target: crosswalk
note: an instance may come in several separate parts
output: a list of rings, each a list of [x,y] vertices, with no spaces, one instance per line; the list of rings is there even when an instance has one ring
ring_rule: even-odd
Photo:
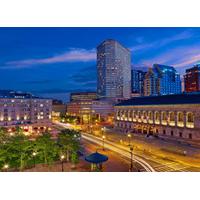
[[[190,170],[191,169],[187,166],[185,166],[181,164],[174,162],[167,162],[169,163],[162,164],[155,166],[154,165],[154,169],[158,172],[189,172]]]

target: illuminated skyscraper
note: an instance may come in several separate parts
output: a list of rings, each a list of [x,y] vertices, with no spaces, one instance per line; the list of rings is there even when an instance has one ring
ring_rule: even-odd
[[[131,69],[131,74],[132,80],[131,78],[132,92],[134,94],[139,94],[139,96],[143,96],[144,94],[144,80],[146,72],[145,72],[141,70],[137,70],[133,69],[132,71]]]
[[[108,39],[110,40],[106,40],[100,44],[97,48],[97,93],[99,97],[118,98],[130,98],[131,90],[131,54],[129,50],[121,45],[121,44],[114,40]]]
[[[176,94],[180,94],[181,92],[181,81],[180,76],[174,68],[175,67],[157,64],[154,64],[153,67],[154,68],[150,68],[145,77],[144,84],[144,95],[146,96],[163,95]]]

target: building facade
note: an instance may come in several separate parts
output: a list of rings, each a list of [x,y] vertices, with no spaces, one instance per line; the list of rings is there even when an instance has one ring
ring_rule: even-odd
[[[186,74],[184,76],[184,80],[185,92],[196,92],[200,91],[200,65],[195,65],[195,66],[191,68],[186,70]]]
[[[172,94],[180,94],[181,92],[181,83],[180,74],[171,66],[162,65],[158,64],[154,64],[152,68],[149,69],[145,76],[144,85],[144,95],[147,96],[167,95]]]
[[[97,93],[100,98],[104,97],[109,98],[130,98],[131,90],[131,54],[129,50],[121,45],[121,44],[114,40],[106,40],[100,44],[97,48]]]
[[[73,101],[67,104],[67,114],[72,116],[76,116],[80,118],[82,123],[90,123],[92,119],[96,119],[99,121],[103,120],[105,121],[109,119],[111,116],[111,119],[114,115],[114,108],[112,103],[106,100],[83,100],[81,101]]]
[[[135,133],[142,134],[151,134],[166,137],[171,137],[177,139],[197,140],[200,141],[200,94],[186,95],[188,94],[182,94],[178,95],[172,95],[149,97],[140,97],[125,101],[115,106],[115,127],[124,131],[131,131]]]
[[[11,91],[0,91],[0,126],[7,128],[14,128],[18,126],[24,129],[24,131],[31,133],[35,131],[41,130],[42,131],[48,129],[51,125],[52,100],[48,99],[40,98],[27,93],[23,93]]]
[[[139,96],[143,96],[144,94],[144,81],[146,72],[145,72],[141,70],[136,70],[132,69],[131,72],[131,82],[132,90],[132,94],[138,94]]]

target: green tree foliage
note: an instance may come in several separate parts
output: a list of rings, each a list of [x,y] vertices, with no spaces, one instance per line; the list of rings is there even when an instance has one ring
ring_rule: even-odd
[[[37,153],[37,156],[40,161],[45,164],[52,164],[52,162],[56,160],[57,157],[58,159],[58,146],[57,146],[55,141],[51,139],[51,134],[47,133],[44,133],[44,134],[38,137],[35,142],[34,148]]]
[[[71,154],[75,152],[77,153],[80,149],[80,133],[74,130],[66,129],[64,129],[59,133],[57,142],[61,152],[62,153],[66,154],[67,160],[68,162],[70,159]]]
[[[0,167],[2,171],[4,164],[8,164],[10,169],[19,170],[21,171],[28,167],[32,167],[34,163],[34,159],[36,164],[38,163],[51,164],[55,161],[60,159],[61,153],[67,155],[69,161],[71,157],[72,163],[76,164],[78,161],[78,156],[77,152],[79,151],[80,147],[80,133],[76,131],[66,129],[61,131],[59,135],[57,140],[52,139],[50,133],[45,133],[38,137],[34,140],[30,140],[29,137],[24,135],[22,129],[17,128],[13,135],[9,135],[6,129],[0,128]]]

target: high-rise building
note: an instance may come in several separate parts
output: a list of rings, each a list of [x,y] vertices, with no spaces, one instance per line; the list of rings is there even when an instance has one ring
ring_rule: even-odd
[[[131,54],[129,50],[121,45],[120,43],[114,40],[110,39],[108,39],[101,43],[97,48],[97,93],[100,98],[102,97],[111,98],[130,98],[131,90]]]
[[[200,91],[200,65],[195,65],[195,66],[191,68],[186,70],[186,74],[184,76],[184,82],[185,88],[185,92],[195,92]]]
[[[132,69],[131,72],[131,79],[132,93],[134,94],[138,94],[139,96],[143,96],[144,94],[144,81],[146,72],[142,71],[143,70],[138,70]]]
[[[144,85],[144,95],[147,96],[163,95],[174,94],[180,94],[181,92],[181,83],[180,74],[171,66],[162,65],[158,64],[154,64],[153,67],[154,68],[150,68],[145,76]]]

